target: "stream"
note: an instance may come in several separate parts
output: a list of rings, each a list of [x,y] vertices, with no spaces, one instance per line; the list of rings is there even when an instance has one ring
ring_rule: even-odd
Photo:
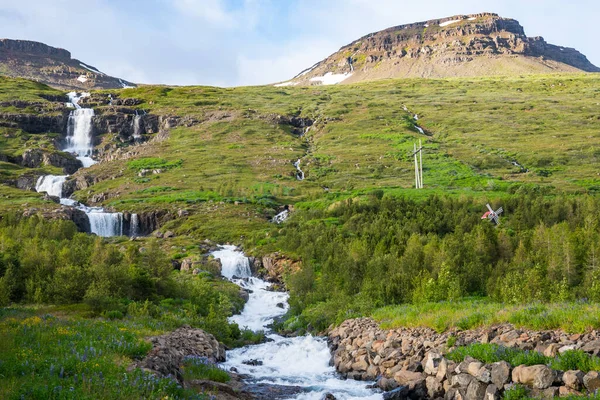
[[[227,360],[221,366],[227,370],[234,368],[240,374],[247,376],[246,383],[252,385],[280,386],[289,388],[292,394],[276,397],[282,399],[320,400],[329,393],[339,400],[366,399],[379,400],[383,398],[379,391],[367,388],[372,382],[344,380],[330,364],[331,355],[325,338],[309,335],[294,337],[284,337],[272,332],[269,326],[276,318],[285,314],[289,308],[288,301],[288,293],[269,291],[270,283],[252,276],[248,258],[234,246],[226,245],[211,254],[222,263],[222,275],[243,288],[251,291],[249,298],[241,314],[231,317],[229,322],[235,322],[242,328],[265,332],[268,341],[257,345],[252,345],[228,351]]]

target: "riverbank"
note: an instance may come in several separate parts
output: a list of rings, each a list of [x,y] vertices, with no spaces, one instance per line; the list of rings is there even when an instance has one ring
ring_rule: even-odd
[[[439,333],[429,328],[402,328],[383,330],[373,319],[361,318],[346,321],[328,333],[328,342],[333,355],[333,363],[337,371],[350,379],[361,380],[378,380],[378,386],[385,391],[407,392],[403,395],[418,398],[498,398],[507,391],[521,390],[525,393],[546,398],[558,395],[581,395],[600,389],[600,376],[597,371],[600,361],[596,356],[600,353],[600,331],[592,331],[585,334],[568,334],[561,331],[533,331],[516,328],[509,324],[464,331],[453,329],[443,333]]]

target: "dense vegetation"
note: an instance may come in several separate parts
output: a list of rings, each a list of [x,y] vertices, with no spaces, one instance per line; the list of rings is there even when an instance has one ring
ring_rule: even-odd
[[[322,329],[351,315],[364,315],[376,308],[392,304],[434,302],[460,299],[465,296],[488,296],[502,303],[559,302],[580,299],[600,301],[600,273],[598,261],[600,199],[593,197],[546,197],[534,194],[509,197],[503,203],[506,217],[498,228],[480,218],[486,204],[468,199],[432,196],[423,201],[383,196],[379,191],[362,201],[347,200],[327,210],[315,209],[302,211],[284,228],[279,239],[285,251],[303,259],[304,269],[286,279],[292,295],[292,309],[315,327]]]

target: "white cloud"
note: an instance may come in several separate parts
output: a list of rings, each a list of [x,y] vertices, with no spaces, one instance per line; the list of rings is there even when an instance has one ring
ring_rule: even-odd
[[[173,0],[173,5],[185,16],[190,16],[202,19],[210,23],[224,25],[228,27],[233,26],[235,19],[234,15],[227,11],[222,0]]]

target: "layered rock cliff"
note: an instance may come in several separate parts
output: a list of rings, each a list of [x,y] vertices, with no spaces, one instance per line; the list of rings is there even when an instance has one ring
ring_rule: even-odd
[[[0,39],[0,75],[25,78],[40,82],[60,89],[69,90],[112,89],[122,88],[136,85],[121,79],[106,75],[94,67],[71,57],[71,53],[66,50],[52,47],[42,43],[22,40]]]
[[[296,76],[293,80],[282,85],[312,85],[336,83],[350,83],[368,80],[407,77],[442,77],[521,74],[526,73],[570,72],[600,72],[599,68],[590,63],[586,57],[575,49],[548,44],[542,37],[527,37],[523,28],[517,20],[504,18],[492,13],[462,15],[397,26],[365,36],[343,47],[337,52]]]

